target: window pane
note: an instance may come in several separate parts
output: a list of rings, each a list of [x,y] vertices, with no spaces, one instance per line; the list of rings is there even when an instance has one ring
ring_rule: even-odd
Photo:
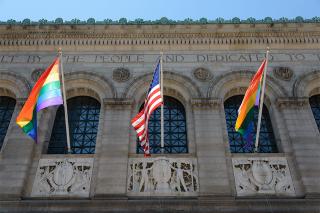
[[[72,153],[75,154],[93,154],[95,151],[96,138],[98,130],[99,119],[100,109],[100,103],[96,100],[92,98],[88,97],[84,97],[80,96],[68,100],[68,111],[70,131],[70,137]],[[59,106],[56,115],[55,122],[53,128],[48,150],[48,154],[67,154],[67,149],[66,134],[65,127],[64,110],[63,106]]]
[[[173,98],[168,96],[164,96],[164,144],[164,153],[188,153],[187,137],[186,126],[186,118],[184,106],[177,100]],[[148,128],[149,132],[150,154],[157,154],[161,153],[161,127],[160,123],[161,109],[159,106],[152,114],[149,120]],[[137,153],[144,153],[142,148],[137,138]],[[141,105],[140,111],[143,107]]]
[[[6,135],[8,127],[10,123],[11,118],[15,107],[16,102],[14,98],[4,96],[0,96],[0,150],[3,144],[4,140],[4,139]]]
[[[320,95],[314,95],[316,96],[312,96],[309,100],[310,104],[313,114],[314,117],[319,130],[320,132]]]
[[[255,109],[254,116],[255,117],[254,128],[252,132],[252,138],[253,143],[251,144],[244,140],[240,134],[235,131],[235,125],[238,113],[238,110],[241,104],[242,100],[244,96],[238,95],[239,96],[234,96],[228,99],[224,103],[224,105],[226,120],[228,134],[230,149],[231,153],[250,153],[254,151],[254,146],[258,116],[258,108]],[[268,111],[264,104],[262,115],[259,145],[259,152],[264,153],[272,153],[277,152],[277,149],[274,135]]]

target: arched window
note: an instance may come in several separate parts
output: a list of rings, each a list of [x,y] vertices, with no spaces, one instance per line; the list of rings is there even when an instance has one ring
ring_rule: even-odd
[[[100,108],[100,103],[93,98],[85,96],[81,96],[72,98],[67,101],[70,133],[71,148],[73,154],[91,154],[95,153],[96,138],[97,136],[99,120]],[[49,145],[48,150],[48,154],[67,154],[67,149],[66,135],[65,124],[64,109],[62,105],[60,105],[57,111]]]
[[[251,144],[244,140],[240,134],[235,131],[235,125],[238,113],[238,110],[241,104],[242,100],[244,96],[239,95],[228,98],[224,103],[224,107],[228,134],[230,149],[232,153],[250,153],[254,151],[254,147],[257,121],[258,117],[258,109],[255,110],[254,118],[255,116],[254,128],[252,132],[253,140]],[[268,110],[264,104],[262,115],[260,135],[259,140],[259,153],[272,153],[277,152],[277,149],[274,135],[270,118]]]
[[[186,115],[184,107],[179,101],[173,98],[168,96],[164,96],[164,153],[188,153],[186,122]],[[161,133],[160,116],[161,112],[160,107],[154,111],[149,120],[148,129],[149,140],[150,146],[150,154],[156,154],[161,153]],[[137,138],[137,153],[143,153],[143,149],[142,149]],[[140,111],[143,107],[141,105]]]
[[[15,107],[16,102],[13,98],[5,96],[0,96],[0,150],[3,144],[4,140],[4,139],[6,135],[8,127],[10,123],[11,118]]]
[[[315,95],[311,97],[310,98],[309,100],[310,104],[313,114],[314,117],[319,130],[320,132],[320,95]]]

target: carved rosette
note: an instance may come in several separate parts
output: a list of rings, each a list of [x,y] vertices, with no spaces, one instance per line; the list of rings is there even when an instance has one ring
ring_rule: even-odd
[[[196,196],[199,189],[198,177],[196,159],[192,158],[173,158],[160,157],[156,158],[132,158],[129,160],[128,171],[128,186],[127,191],[129,196],[174,196],[178,195],[187,196]]]
[[[93,158],[71,158],[67,159],[40,159],[37,171],[32,190],[31,197],[48,197],[61,196],[84,197],[89,197],[91,178],[92,174],[93,162]]]
[[[275,77],[285,81],[289,81],[291,80],[293,76],[293,72],[290,68],[286,67],[277,67],[273,69],[273,74],[274,72]]]
[[[112,75],[113,80],[120,83],[128,81],[130,77],[130,71],[128,69],[122,68],[118,68],[113,71],[113,77]]]
[[[234,158],[232,159],[235,182],[237,194],[239,196],[252,196],[256,195],[263,194],[282,196],[295,196],[295,192],[290,172],[288,166],[286,158],[282,157],[269,157],[261,158],[256,157],[254,158]]]
[[[36,69],[34,69],[31,74],[31,79],[35,82],[38,80],[41,75],[45,70],[46,69],[38,68]]]
[[[204,82],[211,80],[213,76],[212,75],[207,69],[200,67],[196,69],[193,72],[193,76],[198,80]]]

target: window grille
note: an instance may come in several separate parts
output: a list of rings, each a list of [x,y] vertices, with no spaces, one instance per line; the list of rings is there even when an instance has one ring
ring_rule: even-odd
[[[235,125],[238,113],[238,110],[241,104],[242,100],[244,96],[239,95],[228,98],[224,103],[224,107],[227,127],[230,150],[233,153],[250,153],[254,152],[254,147],[256,131],[257,126],[258,114],[258,108],[255,109],[254,116],[255,119],[254,124],[254,128],[252,132],[253,140],[251,144],[244,140],[240,134],[235,131]],[[275,139],[270,118],[268,110],[265,105],[263,107],[261,123],[261,127],[259,141],[259,153],[273,153],[277,152],[277,148]]]
[[[100,103],[93,98],[85,96],[80,96],[69,99],[67,102],[68,106],[69,125],[70,131],[70,139],[72,154],[91,154],[95,153],[96,138],[97,136],[99,120],[100,110]],[[64,109],[62,104],[57,111],[49,145],[48,150],[48,154],[66,154],[67,152],[66,132],[65,128],[65,124]]]
[[[186,115],[184,106],[177,100],[173,98],[168,96],[164,96],[164,153],[188,153],[187,135],[186,124]],[[149,120],[148,129],[149,140],[150,146],[150,154],[157,154],[161,153],[161,132],[160,117],[161,111],[159,106],[152,114]],[[137,138],[137,153],[142,154],[143,150]],[[140,111],[143,107],[141,105]]]

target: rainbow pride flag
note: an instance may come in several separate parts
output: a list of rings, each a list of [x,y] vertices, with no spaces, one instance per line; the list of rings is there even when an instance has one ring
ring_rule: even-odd
[[[240,133],[243,137],[248,143],[252,143],[252,138],[251,133],[254,127],[254,108],[259,105],[260,94],[262,78],[263,78],[263,72],[266,64],[266,60],[264,60],[259,68],[257,72],[252,79],[248,88],[246,92],[243,100],[240,106],[238,111],[238,115],[235,126],[235,130]]]
[[[24,132],[32,138],[37,143],[37,113],[41,110],[50,106],[59,105],[63,104],[60,85],[59,70],[59,58],[56,58],[54,61],[46,70],[40,77],[34,86],[27,100],[19,114],[15,122],[22,128]]]

